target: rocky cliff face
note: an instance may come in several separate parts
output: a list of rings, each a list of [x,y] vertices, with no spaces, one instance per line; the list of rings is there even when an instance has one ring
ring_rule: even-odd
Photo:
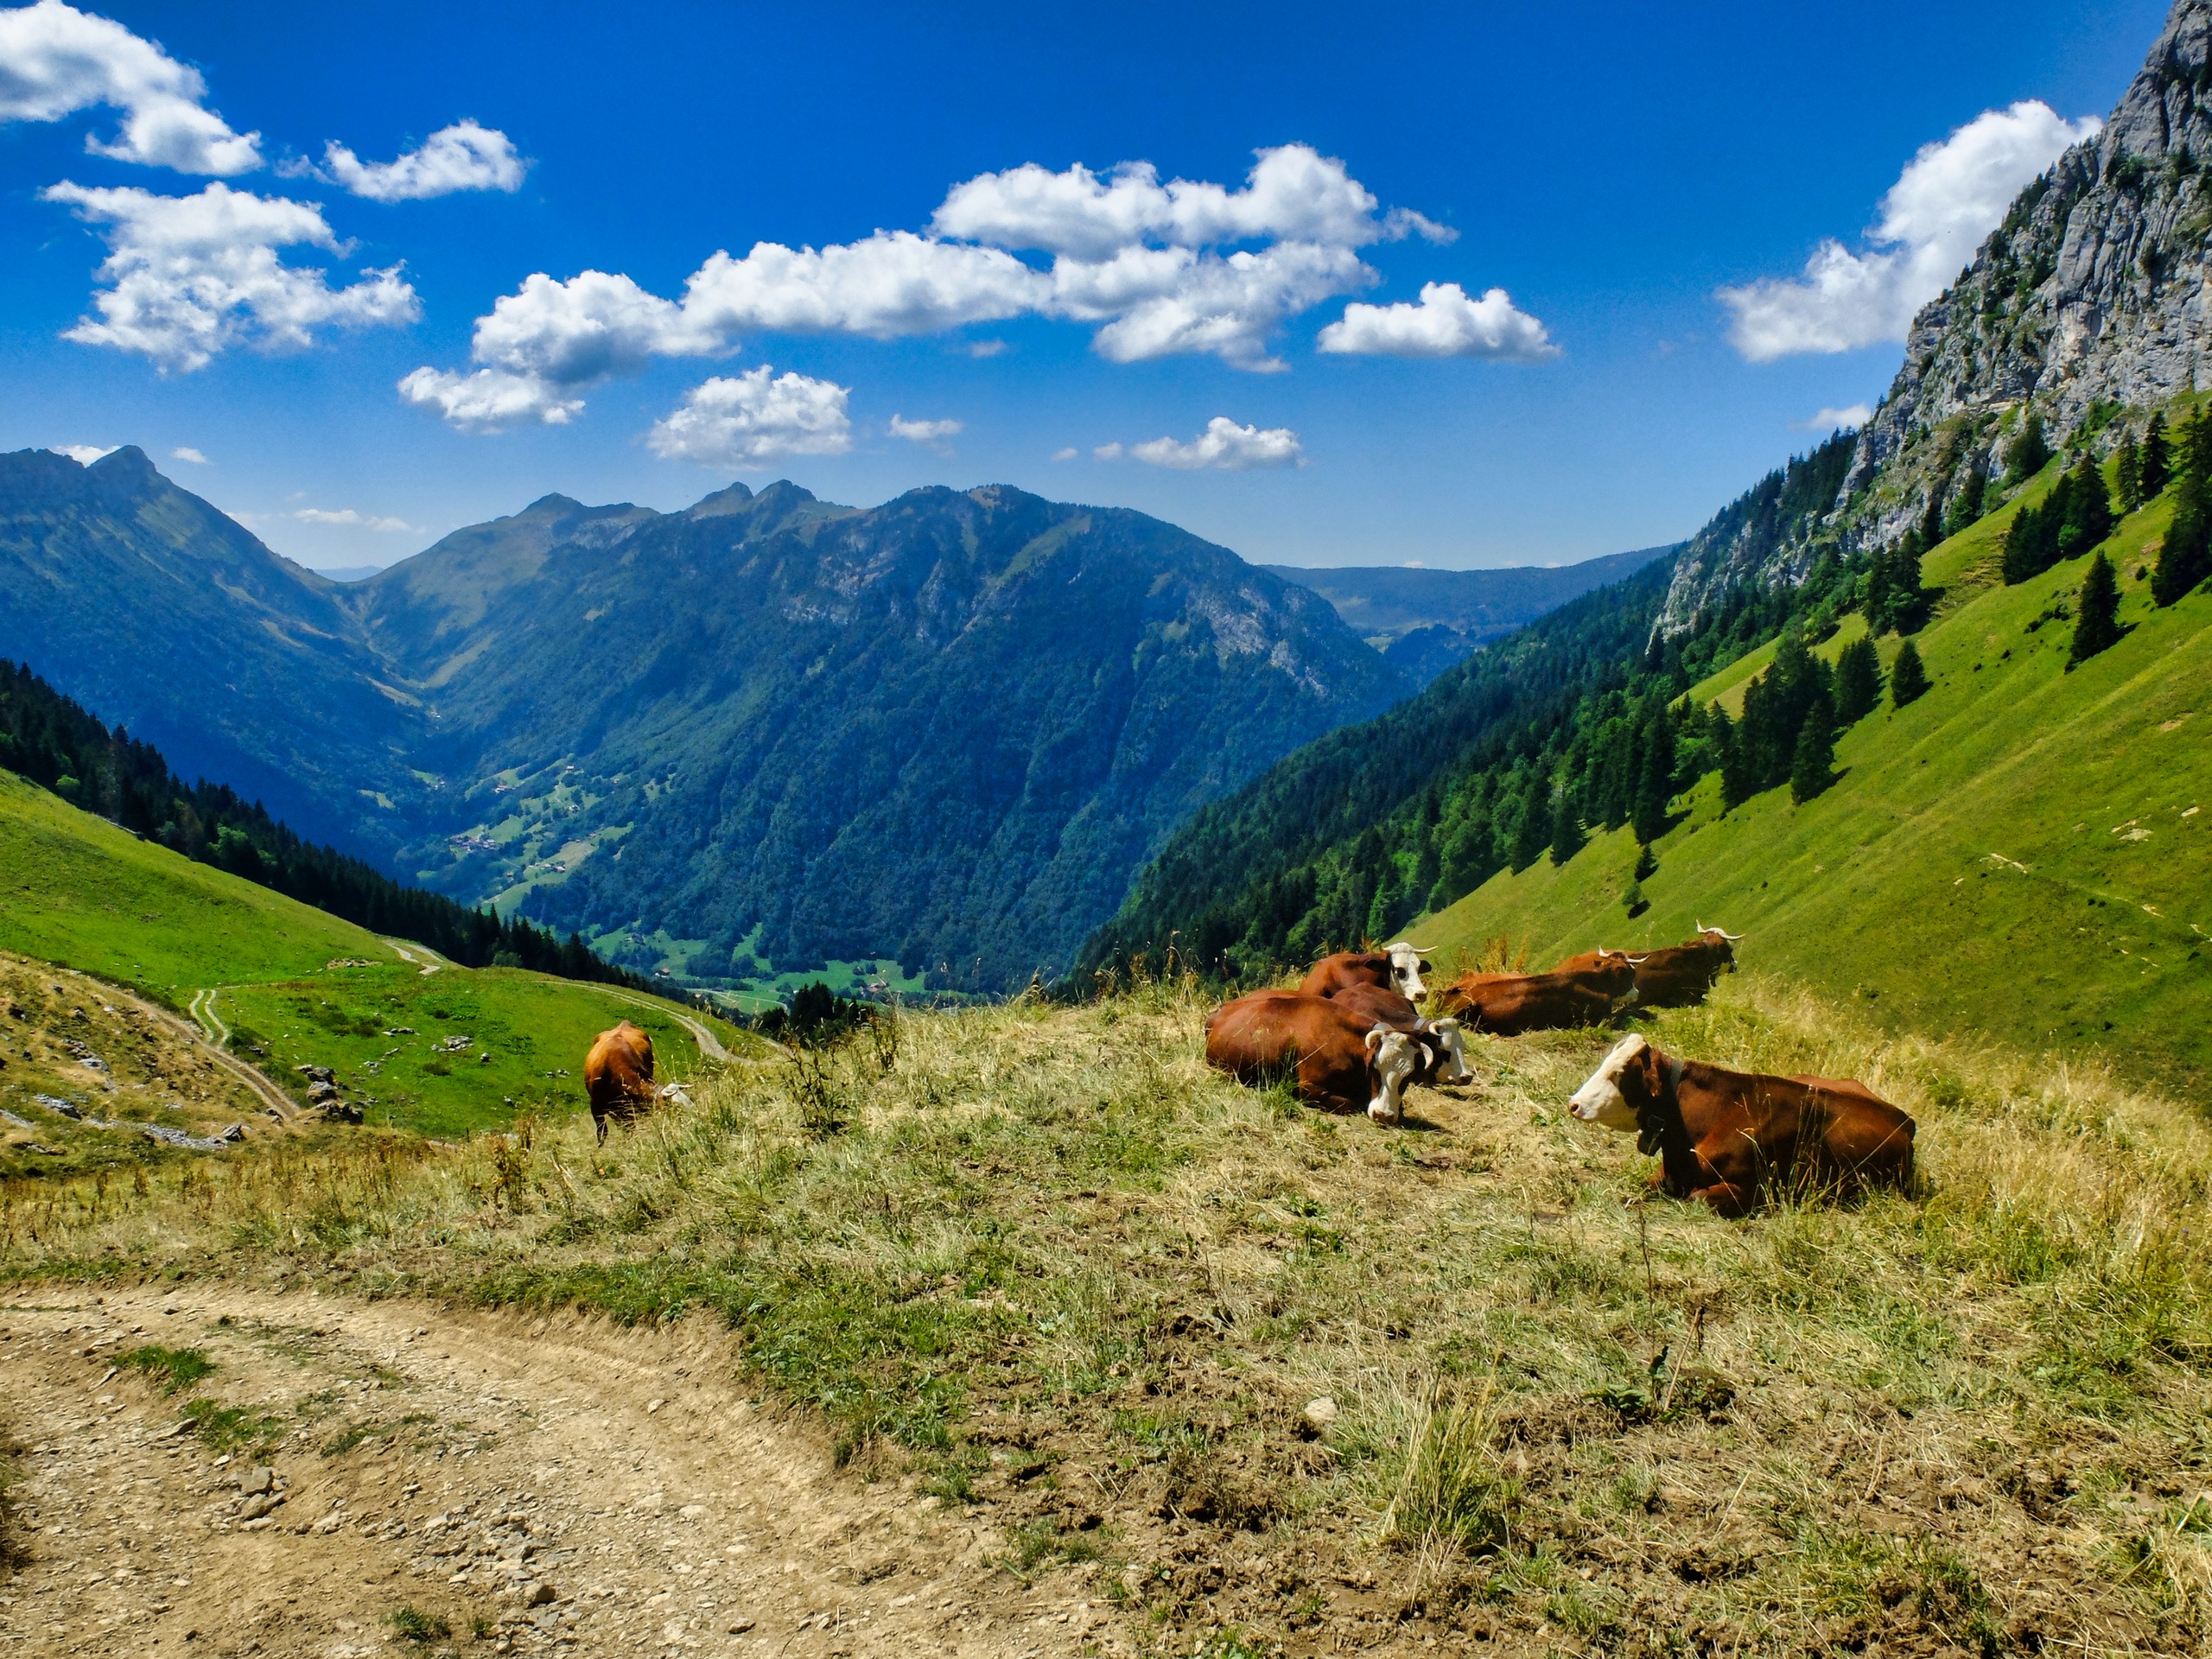
[[[1716,521],[1682,560],[1659,628],[1675,633],[1729,586],[1742,580],[1801,581],[1823,537],[1847,549],[1895,539],[1980,467],[1991,474],[2027,405],[2039,412],[2054,445],[2121,408],[2140,410],[2212,385],[2212,0],[2177,0],[2162,34],[2099,137],[2075,147],[2024,191],[1954,287],[1921,310],[1908,336],[1904,362],[1877,415],[1861,434],[1830,512],[1804,524],[1787,545],[1756,549]]]

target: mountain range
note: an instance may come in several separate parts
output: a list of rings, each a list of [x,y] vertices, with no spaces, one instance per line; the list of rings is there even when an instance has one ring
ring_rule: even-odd
[[[372,579],[341,586],[299,569],[124,447],[89,466],[41,451],[0,459],[0,646],[106,719],[162,748],[180,772],[228,781],[294,824],[470,902],[487,899],[712,982],[842,960],[899,963],[943,986],[992,989],[1065,969],[1084,937],[1118,904],[1131,874],[1188,813],[1316,735],[1382,711],[1411,688],[1318,596],[1172,526],[1132,512],[1053,504],[1007,487],[919,490],[868,512],[828,505],[791,484],[725,489],[677,513],[546,498],[517,515],[462,531]]]
[[[1589,591],[1617,582],[1677,549],[1660,546],[1555,567],[1515,567],[1470,570],[1433,569],[1412,565],[1307,568],[1272,565],[1262,567],[1326,597],[1344,620],[1392,664],[1423,684],[1492,640],[1500,639]]]

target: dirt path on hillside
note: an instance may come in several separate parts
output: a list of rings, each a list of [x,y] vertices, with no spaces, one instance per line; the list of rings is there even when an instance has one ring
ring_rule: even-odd
[[[570,1319],[527,1320],[429,1307],[190,1286],[105,1294],[26,1290],[0,1303],[0,1377],[18,1478],[8,1496],[10,1567],[0,1567],[0,1637],[12,1652],[60,1656],[247,1655],[347,1659],[392,1651],[750,1656],[934,1655],[1052,1656],[1129,1651],[1097,1582],[1072,1568],[1025,1586],[996,1563],[1004,1546],[986,1529],[888,1479],[874,1484],[830,1469],[827,1446],[808,1430],[748,1401],[718,1334],[626,1332]],[[118,1360],[147,1344],[201,1350],[217,1369],[172,1399]],[[187,1394],[271,1424],[262,1447],[218,1458],[222,1425],[178,1428]],[[397,1646],[392,1615],[405,1608],[450,1637]]]
[[[660,1014],[683,1026],[694,1038],[704,1059],[728,1065],[736,1059],[706,1024],[683,1013],[678,1006],[664,1000],[602,984],[594,988],[614,999]]]

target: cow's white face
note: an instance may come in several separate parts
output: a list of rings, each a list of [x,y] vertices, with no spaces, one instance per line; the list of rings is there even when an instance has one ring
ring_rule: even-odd
[[[1460,1024],[1456,1019],[1446,1017],[1430,1021],[1428,1028],[1443,1047],[1447,1063],[1440,1072],[1441,1082],[1461,1084],[1472,1081],[1474,1075],[1467,1061]]]
[[[1400,941],[1387,947],[1392,978],[1396,990],[1409,1001],[1418,1002],[1426,994],[1426,987],[1421,975],[1427,964],[1421,962],[1419,949]]]
[[[1419,1068],[1421,1058],[1412,1039],[1404,1033],[1379,1027],[1369,1033],[1367,1043],[1376,1091],[1367,1109],[1371,1121],[1395,1124],[1402,1119],[1402,1092]]]
[[[1626,1069],[1640,1058],[1649,1046],[1642,1034],[1630,1034],[1614,1047],[1587,1081],[1570,1099],[1570,1110],[1576,1120],[1620,1131],[1632,1131],[1638,1128],[1637,1114],[1621,1090],[1620,1080]]]

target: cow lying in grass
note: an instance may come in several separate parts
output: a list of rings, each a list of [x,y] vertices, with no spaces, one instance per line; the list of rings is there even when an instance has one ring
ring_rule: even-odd
[[[1213,1012],[1206,1024],[1207,1063],[1249,1084],[1264,1084],[1287,1077],[1299,1099],[1342,1110],[1365,1109],[1371,1120],[1391,1124],[1402,1121],[1402,1092],[1422,1069],[1427,1057],[1418,1039],[1324,997],[1265,990],[1236,999]]]
[[[1744,1216],[1767,1195],[1817,1190],[1848,1194],[1873,1186],[1908,1189],[1912,1177],[1916,1125],[1910,1116],[1855,1081],[1744,1073],[1665,1055],[1637,1033],[1618,1043],[1570,1102],[1579,1121],[1637,1134],[1639,1150],[1662,1158],[1655,1182],[1675,1198],[1701,1199],[1724,1217]]]
[[[1635,999],[1637,969],[1630,958],[1618,952],[1605,952],[1598,965],[1562,969],[1544,974],[1467,973],[1440,992],[1438,1005],[1474,1029],[1506,1038],[1543,1029],[1568,1029],[1602,1024]]]
[[[585,1059],[584,1079],[598,1143],[604,1144],[609,1122],[626,1122],[650,1111],[659,1101],[672,1100],[687,1104],[689,1098],[675,1083],[658,1089],[653,1083],[655,1060],[652,1039],[647,1033],[626,1020],[597,1035]]]
[[[1339,953],[1323,957],[1310,969],[1298,988],[1300,995],[1327,997],[1343,989],[1365,986],[1386,988],[1415,1003],[1427,993],[1421,974],[1428,969],[1421,948],[1402,941],[1393,944],[1378,951]]]
[[[1728,934],[1719,928],[1707,928],[1700,922],[1697,936],[1683,945],[1663,947],[1635,958],[1637,1006],[1645,1007],[1686,1007],[1701,1003],[1720,976],[1734,968],[1732,944],[1743,936]]]
[[[1395,992],[1375,985],[1355,985],[1333,992],[1328,999],[1360,1016],[1414,1038],[1424,1052],[1424,1065],[1414,1080],[1421,1084],[1471,1083],[1475,1076],[1467,1061],[1460,1023],[1449,1016],[1431,1020],[1421,1015],[1413,1002]]]

